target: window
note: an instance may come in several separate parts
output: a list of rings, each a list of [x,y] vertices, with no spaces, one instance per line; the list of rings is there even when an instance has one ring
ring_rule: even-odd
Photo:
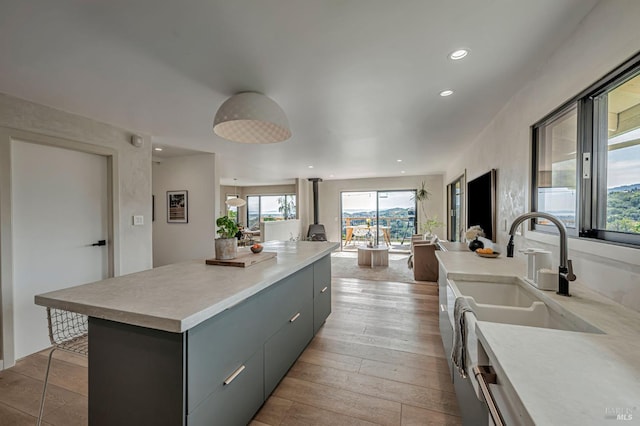
[[[606,109],[606,118],[597,124],[602,135],[601,141],[598,145],[598,167],[606,171],[606,175],[597,174],[599,180],[597,197],[600,211],[597,212],[597,229],[611,232],[640,234],[640,76],[636,75],[604,94],[594,99],[596,108]]]
[[[284,194],[280,195],[261,195],[247,196],[247,224],[250,229],[258,229],[260,222],[267,221],[294,219],[296,218],[296,196],[289,194]]]
[[[537,185],[534,203],[537,211],[549,213],[559,218],[568,229],[576,229],[577,203],[577,187],[576,183],[577,163],[577,104],[573,103],[569,108],[559,112],[546,121],[534,128],[534,139],[536,166],[537,173],[535,179]],[[541,219],[537,222],[539,226],[550,225],[548,221]]]
[[[532,203],[534,210],[547,212],[558,216],[574,235],[640,247],[640,53],[537,124],[533,125],[533,178]],[[544,221],[538,221],[533,224],[536,229],[547,230]]]
[[[389,190],[381,191],[373,190],[371,191],[346,191],[341,193],[341,209],[342,241],[343,249],[354,249],[370,235],[376,240],[376,244],[385,244],[399,250],[405,249],[410,251],[411,245],[411,236],[417,232],[416,211],[417,204],[416,197],[416,190]],[[425,224],[428,218],[424,216]]]

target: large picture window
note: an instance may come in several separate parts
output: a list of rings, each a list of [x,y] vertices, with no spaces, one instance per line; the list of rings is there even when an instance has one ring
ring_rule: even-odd
[[[260,222],[265,221],[269,221],[295,219],[297,214],[296,211],[296,196],[289,194],[282,194],[280,195],[253,195],[247,196],[247,225],[250,229],[255,230],[259,229]]]
[[[534,210],[547,212],[558,216],[575,235],[634,246],[640,246],[640,54],[626,63],[538,123],[533,126],[533,172],[532,204]],[[535,221],[534,228],[541,230],[547,230],[544,221]]]

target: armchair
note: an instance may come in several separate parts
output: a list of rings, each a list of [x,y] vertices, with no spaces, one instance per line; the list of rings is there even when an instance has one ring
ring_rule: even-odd
[[[412,240],[413,264],[414,280],[419,281],[432,281],[436,282],[438,279],[438,271],[439,267],[435,252],[438,245],[427,240],[417,240]]]

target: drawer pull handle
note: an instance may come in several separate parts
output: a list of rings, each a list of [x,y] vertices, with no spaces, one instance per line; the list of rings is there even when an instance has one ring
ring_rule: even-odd
[[[292,322],[296,321],[301,314],[300,313],[300,312],[296,313],[290,320],[290,322]]]
[[[229,385],[232,381],[236,379],[239,374],[245,369],[245,365],[242,365],[237,369],[224,381],[224,385]]]
[[[327,291],[328,287],[329,286],[325,286],[321,291],[321,293],[325,293]]]

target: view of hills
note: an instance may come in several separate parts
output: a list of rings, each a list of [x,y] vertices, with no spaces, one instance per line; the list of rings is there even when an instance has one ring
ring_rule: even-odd
[[[625,232],[640,233],[640,183],[626,185],[608,189],[607,208],[607,230]]]
[[[636,183],[636,184],[625,185],[612,188],[609,188],[608,191],[609,193],[613,192],[628,191],[635,191],[640,190],[640,183]]]
[[[415,226],[414,221],[415,217],[415,213],[414,209],[404,208],[392,208],[379,211],[380,226],[389,226],[390,236],[392,240],[401,240],[404,238],[409,238],[415,231]],[[346,226],[346,219],[349,219],[350,225],[356,226],[366,224],[366,217],[375,220],[376,214],[376,210],[351,210],[349,211],[343,211],[343,225]],[[344,237],[345,229],[343,226],[343,235]]]

